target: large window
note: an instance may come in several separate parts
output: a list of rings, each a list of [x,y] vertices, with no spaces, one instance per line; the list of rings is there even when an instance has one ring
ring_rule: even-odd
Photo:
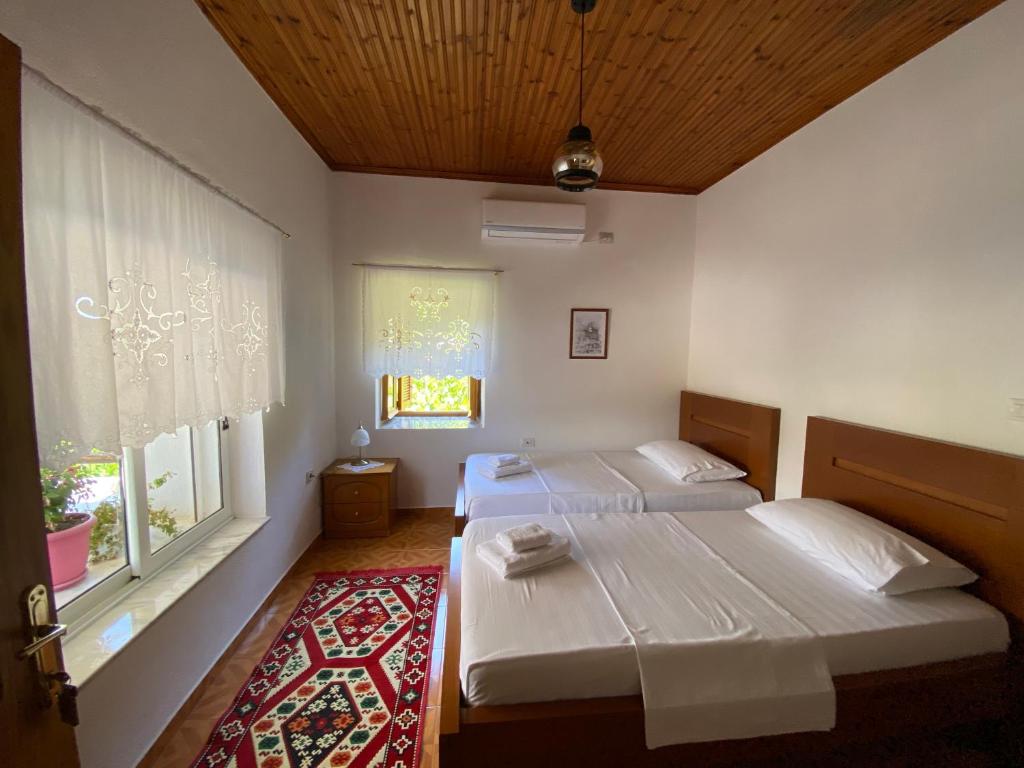
[[[222,424],[258,413],[283,400],[285,386],[281,291],[281,235],[275,228],[175,164],[70,95],[30,72],[23,77],[23,182],[26,280],[36,424],[51,571],[61,618],[65,623],[83,617],[125,590],[131,582],[151,576],[230,518]]]
[[[115,596],[135,579],[147,577],[228,519],[221,422],[214,421],[201,428],[182,427],[172,434],[163,434],[142,449],[125,449],[119,456],[92,451],[63,470],[42,469],[41,476],[48,530],[47,539],[58,609],[64,622],[74,621]]]
[[[380,380],[381,424],[386,424],[398,418],[414,417],[461,419],[478,424],[482,416],[482,380],[471,377],[459,377],[451,376],[440,378],[384,375]]]

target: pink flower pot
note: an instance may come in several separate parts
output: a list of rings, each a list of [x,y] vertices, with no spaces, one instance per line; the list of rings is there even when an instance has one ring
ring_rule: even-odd
[[[96,518],[89,513],[87,520],[70,528],[46,535],[54,591],[69,587],[81,581],[87,574],[87,563],[89,551],[90,531],[96,523]]]

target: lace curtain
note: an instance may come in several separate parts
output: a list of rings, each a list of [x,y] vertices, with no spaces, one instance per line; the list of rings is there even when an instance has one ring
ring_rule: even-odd
[[[363,296],[363,331],[364,371],[376,377],[386,374],[398,376],[472,377],[483,378],[488,374],[494,328],[495,276],[490,273],[365,267],[364,271]]]
[[[23,76],[23,152],[25,239],[30,336],[39,451],[44,465],[57,466],[93,449],[118,453],[122,447],[140,447],[184,425],[200,426],[220,417],[236,417],[283,401],[284,387],[280,283],[281,238],[278,232],[156,154],[34,74]]]

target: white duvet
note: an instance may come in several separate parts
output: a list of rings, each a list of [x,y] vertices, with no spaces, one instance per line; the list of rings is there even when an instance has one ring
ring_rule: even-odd
[[[741,510],[710,515],[700,511],[670,515],[557,516],[487,519],[469,523],[464,535],[460,672],[464,694],[472,706],[643,694],[648,713],[650,745],[827,726],[832,713],[820,652],[830,676],[921,664],[1004,650],[1009,640],[1006,619],[992,607],[957,589],[942,589],[893,598],[864,592],[783,542]],[[573,558],[532,575],[504,582],[471,554],[477,542],[493,538],[503,527],[534,521],[571,538]],[[823,704],[818,713],[806,711],[812,700]]]
[[[742,509],[760,502],[762,498],[756,489],[739,480],[693,483],[680,482],[636,451],[591,452],[532,452],[523,455],[535,466],[535,471],[496,480],[482,476],[477,468],[488,463],[489,454],[473,454],[468,457],[465,478],[467,516],[469,520],[527,514],[575,514],[580,513]]]

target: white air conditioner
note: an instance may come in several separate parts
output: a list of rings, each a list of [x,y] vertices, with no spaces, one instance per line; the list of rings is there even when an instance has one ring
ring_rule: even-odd
[[[538,240],[568,243],[580,243],[584,239],[586,223],[586,206],[582,204],[570,204],[484,199],[482,207],[482,239],[487,240]]]

